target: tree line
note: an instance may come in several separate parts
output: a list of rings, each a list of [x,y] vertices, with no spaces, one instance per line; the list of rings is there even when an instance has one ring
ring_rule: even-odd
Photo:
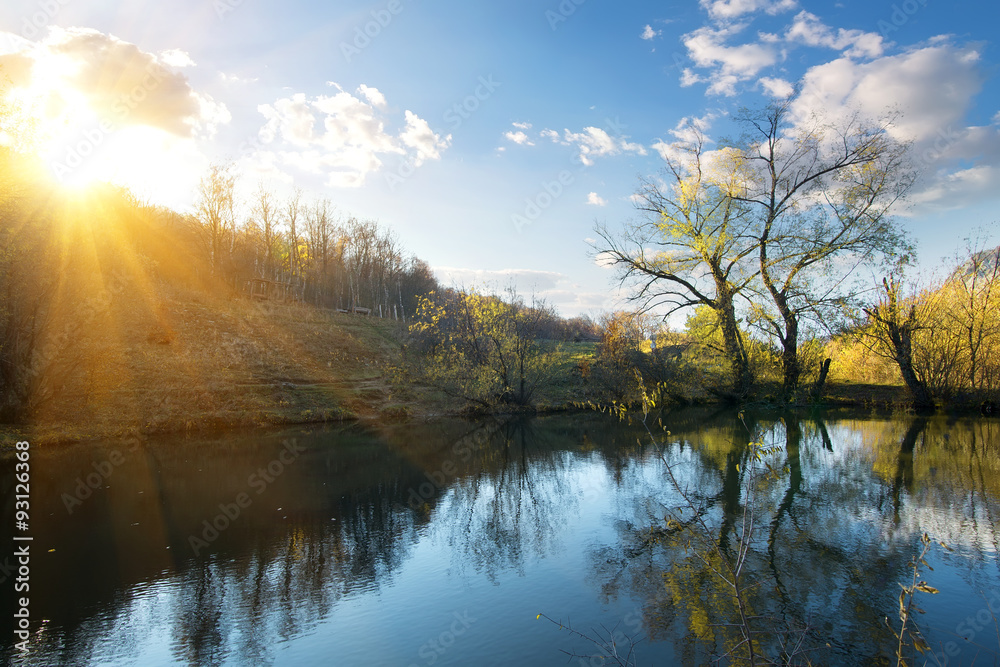
[[[22,144],[0,147],[0,420],[22,422],[55,398],[81,368],[88,342],[107,334],[115,325],[112,309],[157,311],[158,295],[189,289],[217,297],[250,297],[256,284],[265,286],[265,294],[343,310],[363,308],[376,315],[404,320],[413,317],[421,297],[439,287],[427,263],[406,253],[394,233],[374,221],[339,215],[328,200],[308,201],[298,191],[283,201],[262,185],[248,201],[239,199],[236,175],[230,167],[213,166],[201,182],[194,214],[184,214],[140,200],[125,188],[99,183],[77,192],[62,187],[50,176],[26,137]]]
[[[428,265],[418,258],[406,255],[395,234],[374,221],[340,215],[328,199],[306,202],[298,189],[282,200],[262,182],[246,202],[238,199],[237,177],[229,165],[212,165],[201,182],[198,193],[197,214],[212,272],[233,285],[234,289],[249,290],[252,280],[271,281],[282,293],[316,305],[349,310],[364,308],[378,314],[404,320],[415,312],[419,296],[435,289],[437,283]]]

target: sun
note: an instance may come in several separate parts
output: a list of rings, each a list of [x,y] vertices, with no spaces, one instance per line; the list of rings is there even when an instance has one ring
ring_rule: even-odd
[[[29,85],[7,90],[3,100],[24,119],[19,130],[31,151],[36,154],[59,186],[70,191],[85,191],[100,183],[112,183],[126,187],[150,199],[170,204],[187,199],[196,186],[196,176],[204,167],[204,160],[191,138],[181,137],[159,128],[125,122],[105,108],[103,112],[96,111],[87,94],[74,86],[71,77],[75,65],[60,58],[50,56],[36,62]]]
[[[15,113],[9,120],[16,126],[17,141],[23,148],[35,153],[57,181],[64,186],[78,188],[100,180],[98,161],[100,150],[111,129],[92,108],[83,94],[69,86],[62,85],[60,78],[55,75],[51,66],[34,69],[31,86],[9,89],[4,96],[5,105]]]

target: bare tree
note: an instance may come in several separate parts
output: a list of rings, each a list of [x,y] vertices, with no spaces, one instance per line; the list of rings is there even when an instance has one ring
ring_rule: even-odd
[[[235,205],[234,194],[236,178],[229,165],[212,164],[206,176],[202,178],[199,187],[198,216],[207,233],[213,271],[217,277],[223,274],[224,260],[228,258],[235,226]]]
[[[254,197],[252,216],[253,223],[260,235],[261,257],[258,266],[258,272],[260,276],[271,280],[275,278],[274,252],[279,236],[278,222],[279,218],[279,211],[273,195],[264,184],[260,183]]]
[[[960,335],[969,389],[980,392],[995,388],[998,382],[994,368],[990,368],[989,362],[1000,350],[1000,255],[1000,248],[987,248],[982,238],[975,241],[969,239],[964,250],[968,258],[961,262],[943,288],[952,291],[952,307],[942,309],[942,313],[948,318],[948,329],[953,329]]]
[[[644,179],[637,194],[637,208],[644,214],[640,221],[627,225],[623,233],[616,234],[601,226],[596,230],[604,242],[596,248],[600,258],[618,267],[621,282],[634,285],[632,298],[644,310],[665,306],[667,315],[681,309],[702,305],[709,307],[716,313],[723,334],[725,353],[731,365],[731,386],[737,397],[746,396],[754,379],[738,323],[734,298],[748,288],[755,274],[749,261],[756,248],[756,235],[745,207],[733,194],[742,186],[739,171],[733,168],[735,157],[725,150],[709,156],[705,150],[705,137],[697,127],[688,127],[688,140],[673,143],[667,165],[667,182],[662,186]]]
[[[919,301],[915,298],[906,299],[901,296],[901,280],[895,276],[891,278],[883,278],[882,285],[884,291],[881,300],[874,306],[865,310],[869,320],[869,326],[859,331],[870,342],[869,347],[875,352],[894,361],[898,365],[903,379],[910,392],[915,406],[923,408],[933,407],[933,399],[925,379],[919,374],[915,365],[913,343],[916,332],[926,327],[925,316],[927,303]]]
[[[289,276],[292,282],[301,289],[305,286],[301,278],[301,271],[300,240],[298,223],[301,213],[301,190],[296,189],[286,202],[284,208],[284,218],[287,230]]]
[[[335,227],[333,219],[333,208],[328,200],[322,200],[315,203],[306,210],[305,222],[307,246],[313,284],[317,303],[322,302],[328,291],[328,274],[330,255],[334,241]]]
[[[859,290],[846,282],[856,265],[894,258],[910,249],[889,211],[912,184],[912,173],[905,168],[906,146],[890,138],[891,118],[872,124],[855,116],[839,126],[824,125],[817,117],[796,126],[789,115],[790,100],[774,102],[760,111],[744,110],[737,120],[748,132],[736,146],[740,160],[736,166],[742,187],[733,190],[733,198],[750,207],[753,216],[761,291],[755,312],[767,331],[776,337],[782,346],[783,392],[787,399],[797,390],[802,370],[797,352],[804,319],[823,321],[832,309],[846,304]]]

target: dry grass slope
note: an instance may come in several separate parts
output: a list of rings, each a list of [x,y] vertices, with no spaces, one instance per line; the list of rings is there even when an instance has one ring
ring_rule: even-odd
[[[420,413],[419,390],[392,385],[391,365],[400,352],[401,325],[395,322],[325,310],[298,303],[256,302],[241,298],[214,298],[201,291],[179,291],[163,287],[153,298],[120,300],[87,322],[68,327],[74,334],[58,359],[56,393],[35,412],[31,424],[18,432],[46,441],[132,434],[354,419],[398,419]]]

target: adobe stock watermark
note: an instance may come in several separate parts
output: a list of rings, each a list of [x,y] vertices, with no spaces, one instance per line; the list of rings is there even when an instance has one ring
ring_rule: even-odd
[[[534,196],[528,197],[525,201],[525,206],[520,214],[514,213],[511,218],[517,232],[520,233],[524,227],[533,223],[565,192],[566,188],[575,182],[575,177],[569,170],[562,170],[553,181],[541,181],[539,190]]]
[[[561,170],[551,179],[546,179],[541,182],[538,189],[535,193],[524,200],[524,208],[520,211],[511,215],[511,221],[517,233],[521,233],[525,227],[536,222],[576,181],[575,173],[581,173],[588,165],[581,155],[577,160],[574,170],[566,169]],[[603,131],[615,142],[621,142],[625,139],[624,130],[626,126],[621,123],[619,118],[605,120]]]
[[[636,638],[642,633],[643,617],[643,605],[637,605],[623,616],[611,629],[604,628],[603,634],[596,630],[592,630],[592,634],[587,637],[598,648],[598,652],[587,655],[565,652],[570,654],[570,660],[576,658],[576,663],[585,667],[605,667],[611,664],[623,664],[621,656],[615,654],[620,647],[624,649],[630,648],[641,640]],[[655,607],[660,607],[666,602],[666,598],[661,593],[648,603]],[[571,627],[553,619],[547,615],[541,613],[536,616],[536,620],[542,618],[561,627]],[[624,623],[625,629],[621,628]]]
[[[918,13],[921,9],[927,6],[928,0],[903,0],[903,2],[891,5],[891,12],[888,20],[882,18],[877,22],[876,26],[883,39],[887,39],[890,34],[899,30],[910,21],[912,17]]]
[[[248,492],[244,491],[237,494],[230,503],[222,503],[218,505],[219,511],[213,518],[203,520],[201,535],[189,535],[188,542],[195,556],[199,555],[203,549],[207,548],[224,532],[237,521],[244,511],[253,504],[253,498]],[[284,447],[278,456],[263,467],[248,476],[247,485],[258,496],[264,493],[271,484],[284,473],[288,466],[294,463],[306,449],[297,443],[296,439],[284,440]]]
[[[92,471],[78,476],[72,493],[62,493],[61,498],[68,514],[72,515],[74,511],[93,495],[93,493],[105,485],[117,468],[124,464],[127,459],[126,454],[116,449],[109,453],[107,458],[99,462],[92,462]],[[129,454],[135,453],[144,441],[139,437],[129,438],[125,451]]]
[[[466,610],[460,613],[452,612],[453,619],[447,629],[443,630],[440,634],[421,645],[418,651],[418,656],[424,660],[423,665],[434,665],[468,630],[477,620]],[[419,667],[419,663],[411,663],[410,667]]]
[[[555,10],[550,9],[545,11],[545,17],[552,31],[557,30],[560,25],[568,20],[586,0],[562,0]]]
[[[339,47],[348,65],[367,48],[371,45],[405,8],[402,0],[389,0],[385,6],[370,12],[371,19],[363,24],[355,27],[351,42],[342,41]]]
[[[989,600],[983,599],[985,605],[974,614],[970,614],[958,623],[955,629],[954,634],[962,638],[963,642],[947,641],[941,645],[941,650],[933,654],[936,664],[943,667],[949,664],[950,660],[961,655],[963,647],[971,645],[979,647],[974,642],[980,632],[996,633],[997,614],[1000,614],[1000,592],[994,590]]]
[[[52,167],[53,173],[60,181],[80,167],[90,158],[94,156],[110,135],[120,128],[136,108],[147,100],[149,96],[160,84],[166,76],[166,70],[158,65],[152,64],[145,69],[146,77],[127,93],[120,96],[112,103],[111,110],[114,117],[101,119],[97,125],[83,130],[81,138],[67,148],[63,160],[53,162]]]
[[[23,20],[21,28],[21,36],[28,40],[32,40],[36,37],[55,20],[60,10],[71,2],[71,0],[40,0],[37,4],[37,10]]]
[[[226,15],[236,10],[244,4],[245,0],[213,0],[212,6],[216,14],[219,19],[224,19]]]
[[[443,119],[453,131],[461,127],[463,123],[472,117],[475,113],[503,84],[495,80],[493,74],[478,77],[477,84],[472,93],[450,106],[443,114]],[[406,159],[393,171],[386,172],[384,177],[391,191],[395,192],[397,187],[411,177],[415,172],[418,166],[418,156],[411,156]],[[444,132],[435,132],[436,135]]]
[[[926,168],[934,162],[941,158],[948,150],[960,142],[964,138],[961,134],[955,131],[951,125],[944,128],[939,128],[934,139],[933,144],[916,156],[916,160],[917,166]]]
[[[452,130],[456,130],[480,108],[481,104],[489,99],[497,89],[501,87],[502,83],[495,81],[492,74],[478,77],[478,84],[472,94],[457,102],[445,112],[443,118]]]
[[[89,328],[95,319],[108,312],[115,297],[124,292],[125,280],[122,273],[116,270],[111,275],[105,290],[97,295],[89,296],[80,309],[80,317],[76,320],[65,324],[62,331],[50,335],[43,344],[33,350],[28,374],[35,378],[45,373],[56,360],[80,334],[83,329]]]
[[[468,463],[474,454],[488,444],[492,434],[484,429],[477,431],[467,441],[464,437],[453,445],[450,452],[451,456],[445,460],[437,470],[425,473],[426,482],[421,483],[419,487],[411,489],[407,500],[409,508],[416,510],[437,493],[446,489],[450,483],[458,474],[459,470],[456,459],[464,463]]]

